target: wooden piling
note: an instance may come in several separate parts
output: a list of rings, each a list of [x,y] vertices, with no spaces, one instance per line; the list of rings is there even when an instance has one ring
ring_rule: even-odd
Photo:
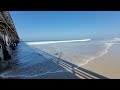
[[[15,50],[15,48],[19,42],[19,37],[16,31],[16,29],[11,17],[9,12],[7,11],[0,11],[0,44],[2,48],[1,47],[3,54],[3,56],[5,60],[12,58],[11,57],[9,53],[9,52],[6,47],[9,46],[10,46],[12,50]],[[6,42],[6,36],[8,40]]]
[[[12,58],[11,57],[8,51],[2,38],[0,38],[0,43],[2,47],[3,56],[5,60]]]

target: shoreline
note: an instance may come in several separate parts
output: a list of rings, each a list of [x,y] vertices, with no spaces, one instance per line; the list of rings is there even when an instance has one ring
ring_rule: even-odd
[[[107,50],[108,52],[102,56],[90,61],[86,64],[81,66],[81,67],[94,72],[105,76],[111,79],[116,79],[120,78],[120,69],[119,71],[120,65],[120,59],[119,61],[120,57],[119,55],[120,51],[120,44],[115,44],[113,45]]]
[[[7,77],[9,78],[0,77],[0,79],[107,79],[116,78],[120,78],[119,67],[120,69],[120,60],[119,62],[120,55],[119,57],[120,49],[120,44],[113,44],[115,45],[111,44],[113,45],[108,48],[106,46],[106,50],[103,51],[106,52],[104,51],[108,52],[103,55],[99,57],[92,60],[88,61],[88,63],[84,65],[78,67],[78,66],[74,64],[61,59],[57,59],[53,56],[54,57],[51,63],[50,68],[52,64],[54,66],[57,68],[60,69],[67,71],[66,70],[69,72],[63,72],[51,73],[47,73],[43,75],[32,77]],[[45,56],[38,56],[37,52],[36,55],[34,52],[29,52],[31,53],[26,53],[26,56],[28,56],[34,53],[35,54],[34,56],[36,57],[37,54],[37,57],[40,57],[36,59],[40,59]],[[24,48],[20,48],[23,49],[19,51],[24,52]],[[28,49],[29,49],[33,50],[32,49],[30,46]],[[25,71],[22,71],[22,68],[21,70],[20,68],[21,73]],[[25,45],[19,45],[22,47]],[[41,68],[41,67],[42,66],[38,67]],[[18,72],[19,70],[19,69],[17,70]],[[32,68],[33,70],[33,65]],[[23,55],[25,55],[24,53]],[[27,48],[26,46],[25,47]]]
[[[108,44],[108,47],[103,51],[105,52],[102,52],[99,56],[95,57],[93,57],[90,59],[86,61],[86,63],[81,64],[80,67],[86,65],[90,62],[104,56],[105,54],[109,53],[109,49],[112,48],[113,45],[116,45],[116,43],[105,43]],[[111,45],[109,45],[109,44],[110,44]]]

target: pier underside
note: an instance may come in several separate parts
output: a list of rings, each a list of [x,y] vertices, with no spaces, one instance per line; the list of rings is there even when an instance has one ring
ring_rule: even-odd
[[[0,11],[0,48],[2,51],[3,59],[6,60],[10,59],[11,57],[8,50],[7,51],[7,47],[9,47],[13,50],[15,50],[15,48],[19,42],[19,38],[17,33],[16,30],[15,26],[11,17],[10,13],[7,11]],[[1,56],[0,59],[1,61]]]

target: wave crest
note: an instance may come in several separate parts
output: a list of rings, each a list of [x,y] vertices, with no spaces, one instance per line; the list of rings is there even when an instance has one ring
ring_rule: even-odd
[[[26,44],[30,45],[43,44],[47,44],[60,43],[73,42],[77,42],[82,41],[80,42],[90,41],[92,39],[82,39],[80,40],[71,40],[59,41],[52,41],[40,42],[26,42]]]

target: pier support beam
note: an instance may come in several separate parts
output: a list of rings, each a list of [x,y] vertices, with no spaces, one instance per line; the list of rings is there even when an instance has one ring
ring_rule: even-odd
[[[3,39],[0,38],[0,43],[2,47],[3,57],[5,60],[12,58],[11,57],[4,43]]]
[[[0,11],[0,43],[3,54],[3,56],[5,60],[12,58],[11,57],[7,49],[7,46],[11,46],[9,47],[13,50],[17,49],[15,48],[19,42],[19,40],[20,40],[18,35],[16,31],[16,29],[11,17],[10,13],[7,11]]]

